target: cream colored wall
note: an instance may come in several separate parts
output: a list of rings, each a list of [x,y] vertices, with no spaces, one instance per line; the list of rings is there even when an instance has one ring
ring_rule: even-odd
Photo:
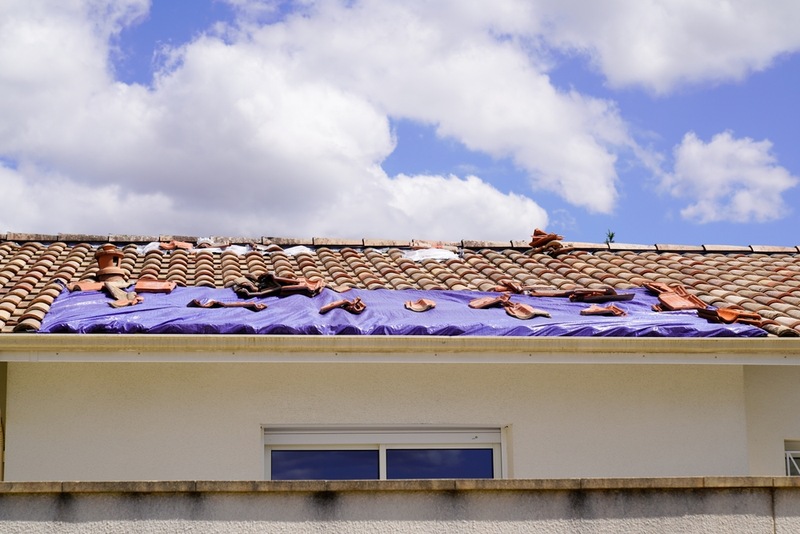
[[[750,453],[750,472],[754,475],[778,476],[785,474],[784,455],[784,440],[800,440],[800,368],[784,366],[745,367],[745,389],[747,406],[748,438]]]
[[[513,478],[704,475],[745,475],[748,469],[742,368],[737,366],[652,365],[325,364],[217,363],[10,363],[8,367],[6,480],[149,480],[195,479],[216,480],[259,479],[263,476],[262,424],[446,424],[509,425]]]

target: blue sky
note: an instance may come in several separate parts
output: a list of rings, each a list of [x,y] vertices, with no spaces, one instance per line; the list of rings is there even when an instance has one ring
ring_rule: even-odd
[[[0,179],[8,209],[0,213],[0,231],[369,238],[525,240],[536,226],[562,234],[566,241],[602,242],[610,229],[619,243],[799,245],[794,229],[800,227],[800,122],[795,101],[800,79],[800,4],[789,0],[753,5],[742,0],[716,0],[690,5],[668,1],[607,0],[586,4],[576,0],[410,1],[404,2],[317,0],[84,0],[12,0],[0,8],[0,80]]]

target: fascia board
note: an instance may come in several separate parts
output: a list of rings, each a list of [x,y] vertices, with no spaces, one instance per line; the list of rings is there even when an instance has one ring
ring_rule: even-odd
[[[800,338],[607,338],[585,337],[491,337],[385,336],[311,336],[181,335],[55,334],[16,334],[0,337],[0,361],[32,361],[221,362],[434,363],[571,363],[602,364],[606,363],[780,365],[800,365]]]

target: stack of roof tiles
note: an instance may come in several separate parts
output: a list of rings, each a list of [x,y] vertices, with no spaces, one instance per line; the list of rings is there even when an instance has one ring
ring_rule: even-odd
[[[230,287],[239,276],[272,273],[278,276],[323,279],[331,285],[365,288],[491,291],[508,279],[522,285],[559,289],[598,288],[630,289],[651,282],[682,285],[709,306],[724,307],[735,305],[757,313],[768,322],[764,327],[771,335],[800,336],[800,251],[797,247],[638,245],[557,242],[541,249],[532,249],[527,241],[489,242],[467,241],[433,244],[411,241],[256,238],[225,238],[216,248],[181,248],[170,245],[176,242],[198,244],[198,238],[183,236],[50,235],[10,234],[0,235],[0,332],[36,332],[57,295],[68,285],[83,280],[93,280],[97,272],[96,247],[106,243],[115,244],[123,253],[120,266],[131,281],[147,276],[176,282],[179,286]],[[429,247],[445,248],[455,253],[448,259],[410,260],[408,252]],[[144,250],[143,245],[156,242],[164,246]],[[234,245],[248,245],[246,252]]]

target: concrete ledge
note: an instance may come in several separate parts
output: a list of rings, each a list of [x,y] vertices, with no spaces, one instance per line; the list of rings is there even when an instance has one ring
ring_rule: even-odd
[[[0,494],[29,493],[29,494],[42,493],[59,493],[63,492],[63,482],[0,482]]]
[[[776,478],[772,477],[706,477],[704,480],[704,487],[723,488],[762,488],[775,487],[775,482]]]
[[[405,532],[416,534],[447,532],[527,532],[534,534],[569,531],[586,533],[631,532],[646,534],[681,532],[768,534],[800,532],[800,485],[784,485],[786,477],[676,477],[627,479],[455,480],[271,482],[265,481],[73,482],[3,483],[0,487],[0,514],[3,532],[91,532],[99,530],[111,534],[143,534],[181,532],[215,532],[318,533]]]
[[[476,479],[463,479],[459,480],[455,480],[455,490],[462,491],[546,491],[577,490],[582,488],[582,479],[512,479],[498,480]]]
[[[800,488],[800,477],[659,477],[653,478],[526,479],[507,479],[503,480],[469,479],[400,480],[384,481],[361,480],[355,481],[67,481],[33,482],[0,482],[0,494],[85,493],[105,494],[109,493],[282,493],[353,492],[389,492],[520,491],[628,490],[715,489],[739,489]]]
[[[192,492],[197,492],[197,483],[193,481],[66,481],[61,483],[61,493],[162,493],[167,492],[171,493]]]
[[[781,488],[792,488],[796,487],[800,488],[800,477],[775,477],[773,480],[773,486]]]
[[[707,486],[707,479],[702,477],[668,477],[666,478],[601,478],[581,479],[581,489],[590,490],[613,490],[636,489],[691,489],[709,487],[714,486]]]

